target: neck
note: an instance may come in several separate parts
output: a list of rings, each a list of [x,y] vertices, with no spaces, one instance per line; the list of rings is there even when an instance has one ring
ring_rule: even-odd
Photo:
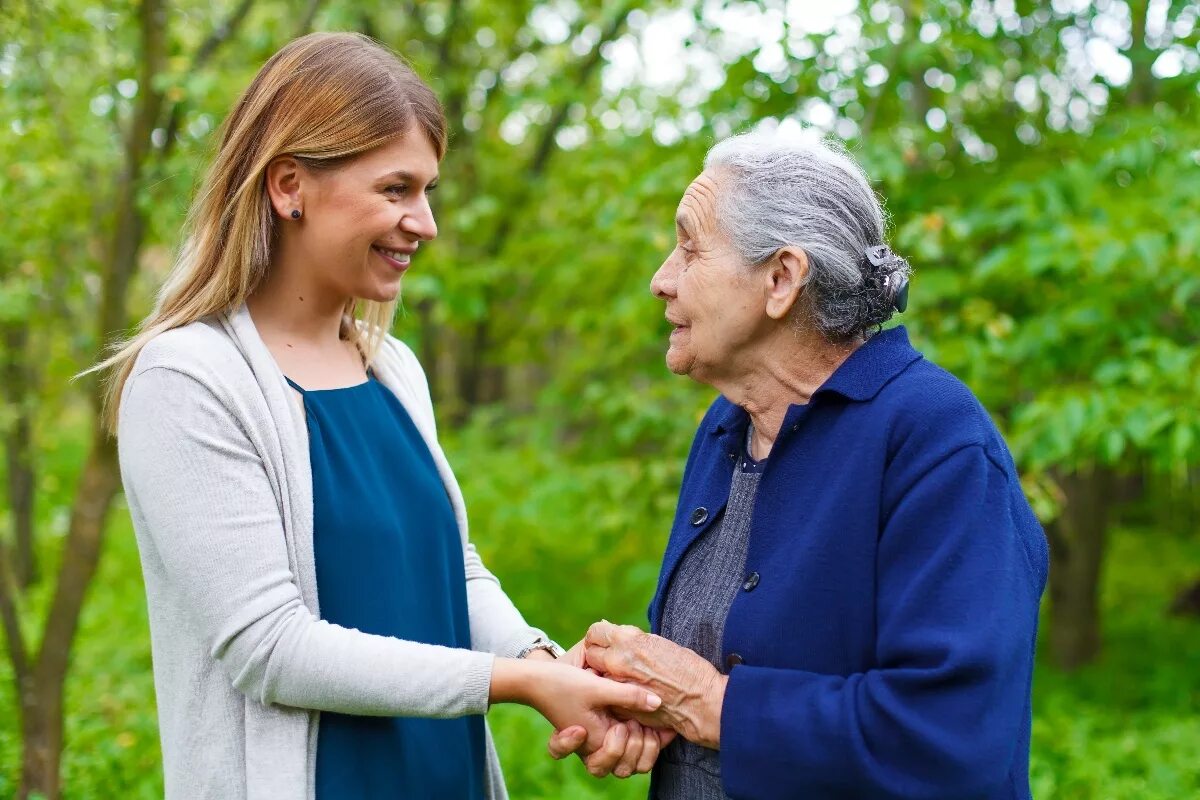
[[[296,340],[318,345],[336,342],[340,337],[343,317],[349,299],[319,284],[311,277],[313,271],[304,269],[298,258],[288,252],[287,244],[282,244],[264,279],[247,300],[247,304],[257,325]]]
[[[765,343],[758,353],[744,361],[752,366],[736,378],[714,385],[727,399],[745,409],[751,418],[754,429],[751,445],[751,456],[757,460],[769,456],[790,405],[806,404],[815,392],[862,343],[861,338],[842,344],[832,344],[815,332],[795,333],[788,330],[785,335]]]

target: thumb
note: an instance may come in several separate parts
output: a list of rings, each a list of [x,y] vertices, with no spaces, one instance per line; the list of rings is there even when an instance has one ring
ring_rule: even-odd
[[[587,730],[582,726],[574,725],[555,732],[551,737],[546,748],[553,759],[561,759],[583,746],[587,739]]]

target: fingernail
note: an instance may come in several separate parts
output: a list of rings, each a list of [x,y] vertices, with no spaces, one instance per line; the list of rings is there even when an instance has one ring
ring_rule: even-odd
[[[660,706],[662,702],[661,698],[654,694],[647,694],[646,703],[648,709],[654,711]]]

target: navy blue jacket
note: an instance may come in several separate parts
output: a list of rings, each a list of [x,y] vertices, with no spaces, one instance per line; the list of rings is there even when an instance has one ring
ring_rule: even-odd
[[[1048,559],[1045,537],[1023,494],[1011,455],[985,410],[961,382],[914,351],[902,326],[877,334],[852,354],[806,404],[790,406],[758,488],[746,565],[747,580],[734,601],[724,628],[723,652],[729,680],[722,710],[720,758],[724,790],[735,799],[1028,798],[1031,686],[1039,601],[1045,585]],[[666,588],[687,547],[717,519],[727,503],[733,467],[748,425],[748,414],[722,397],[715,401],[700,425],[687,464],[676,515],[650,615],[652,631],[659,632]]]

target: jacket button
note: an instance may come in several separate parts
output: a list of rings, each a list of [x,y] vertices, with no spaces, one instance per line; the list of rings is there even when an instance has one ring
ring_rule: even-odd
[[[760,575],[756,572],[752,572],[746,577],[742,588],[747,592],[749,592],[756,588],[760,581]]]
[[[744,663],[743,657],[735,652],[729,654],[725,660],[726,670],[727,672],[731,671],[734,667]]]
[[[691,521],[692,526],[701,526],[708,518],[708,510],[703,507],[698,507],[692,512]]]

